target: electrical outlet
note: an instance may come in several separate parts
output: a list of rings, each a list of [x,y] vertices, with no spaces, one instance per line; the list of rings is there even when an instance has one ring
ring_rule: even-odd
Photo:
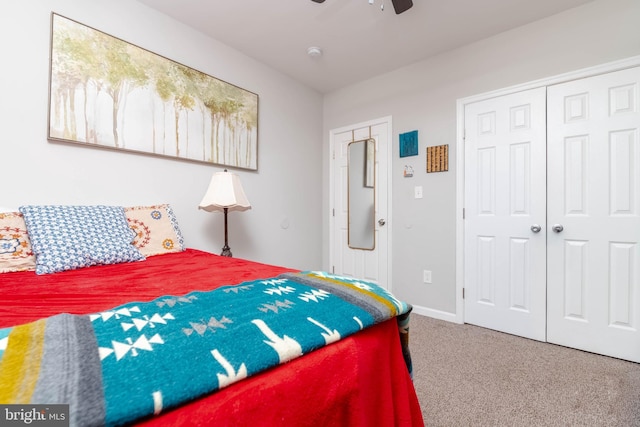
[[[423,273],[423,279],[424,283],[432,283],[432,272],[428,270],[424,270]]]

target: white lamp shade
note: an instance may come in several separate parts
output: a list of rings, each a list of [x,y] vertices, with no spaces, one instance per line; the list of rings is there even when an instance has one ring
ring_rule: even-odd
[[[226,207],[230,211],[244,211],[252,208],[245,194],[241,184],[239,176],[234,173],[229,172],[225,170],[224,172],[217,172],[213,175],[206,193],[199,205],[199,209],[202,209],[208,212],[221,211]]]

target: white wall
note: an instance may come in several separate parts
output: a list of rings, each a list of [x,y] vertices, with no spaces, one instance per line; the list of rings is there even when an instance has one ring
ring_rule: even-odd
[[[394,122],[393,203],[393,290],[402,298],[436,316],[455,312],[455,251],[456,99],[640,54],[640,2],[636,0],[599,0],[544,20],[499,35],[323,96],[266,66],[133,0],[23,0],[3,3],[3,24],[0,28],[2,67],[0,73],[0,172],[0,207],[40,203],[173,204],[189,247],[219,252],[223,244],[222,215],[196,210],[212,173],[221,167],[178,160],[48,142],[46,138],[50,15],[53,11],[260,95],[259,144],[259,171],[238,171],[254,209],[230,215],[230,246],[237,257],[300,268],[329,268],[329,130],[391,115]],[[425,174],[425,146],[450,144],[450,167],[447,173]],[[398,133],[419,130],[420,156],[399,159],[397,145]],[[422,269],[433,270],[433,285],[422,285]],[[404,164],[414,166],[414,178],[402,178]],[[413,199],[413,186],[424,186],[424,199]]]
[[[392,162],[393,176],[392,193],[393,231],[392,289],[397,296],[410,302],[422,313],[453,320],[456,309],[455,231],[456,219],[456,100],[462,98],[640,54],[640,0],[599,0],[522,27],[334,92],[325,96],[323,153],[329,153],[329,130],[389,115],[393,117],[394,153]],[[426,174],[426,146],[449,144],[449,172]],[[411,130],[419,130],[419,156],[399,158],[398,135]],[[324,179],[323,202],[325,212],[329,212],[329,161],[327,157],[323,166]],[[324,233],[323,258],[326,266],[329,259],[328,229],[330,220],[326,215],[323,219]],[[428,285],[422,283],[422,269],[432,270],[433,283]],[[414,166],[414,178],[402,178],[404,164]],[[424,199],[413,199],[413,187],[423,185]]]
[[[234,256],[303,269],[321,268],[321,197],[313,195],[321,188],[321,170],[322,96],[287,77],[133,0],[24,0],[4,3],[0,39],[2,66],[0,73],[0,174],[0,206],[17,207],[24,204],[107,204],[126,205],[168,203],[173,205],[188,246],[219,253],[224,242],[222,215],[209,213],[197,209],[213,172],[223,169],[217,166],[117,151],[111,151],[47,141],[48,82],[51,11],[65,16],[193,68],[259,94],[258,172],[237,170],[253,209],[242,213],[231,213],[229,219],[229,242]]]

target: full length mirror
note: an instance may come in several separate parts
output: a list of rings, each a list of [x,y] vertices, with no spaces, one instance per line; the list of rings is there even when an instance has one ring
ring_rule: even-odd
[[[375,139],[370,139],[351,142],[348,146],[348,246],[354,249],[373,250],[375,246]]]

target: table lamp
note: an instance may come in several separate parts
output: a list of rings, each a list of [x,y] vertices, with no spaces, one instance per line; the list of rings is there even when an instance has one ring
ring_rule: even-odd
[[[208,212],[222,211],[224,214],[224,231],[225,243],[221,255],[224,256],[233,257],[228,242],[228,236],[227,215],[229,211],[244,211],[252,208],[243,190],[239,176],[235,173],[229,172],[226,169],[222,172],[217,172],[213,174],[208,188],[202,200],[199,205],[199,209],[202,209]]]

